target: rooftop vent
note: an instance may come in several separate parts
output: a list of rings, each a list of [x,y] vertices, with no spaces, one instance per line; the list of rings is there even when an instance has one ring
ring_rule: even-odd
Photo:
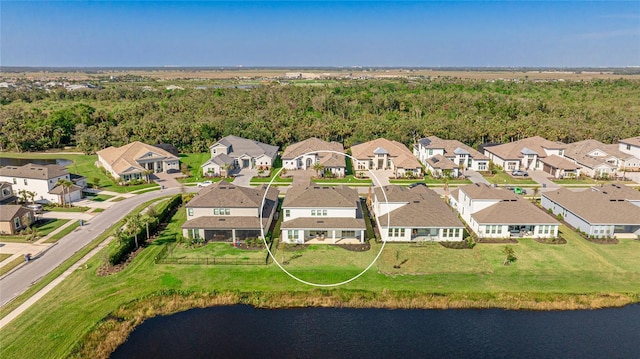
[[[226,221],[226,219],[224,218],[219,218],[218,220],[222,222]]]
[[[325,222],[321,220],[318,220],[317,222],[318,224],[322,224]]]

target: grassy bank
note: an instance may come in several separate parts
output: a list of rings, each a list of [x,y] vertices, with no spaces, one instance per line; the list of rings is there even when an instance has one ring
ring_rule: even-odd
[[[357,280],[335,289],[319,290],[302,284],[290,278],[275,265],[261,266],[222,266],[154,264],[154,258],[167,243],[160,239],[147,247],[123,271],[104,277],[96,276],[96,269],[105,261],[103,251],[2,330],[1,357],[31,357],[36,356],[67,357],[79,347],[82,338],[88,354],[107,353],[124,339],[131,329],[145,318],[201,306],[242,303],[265,307],[330,306],[403,308],[480,308],[494,307],[543,310],[595,308],[622,305],[640,301],[640,241],[622,239],[618,245],[600,245],[588,242],[563,226],[564,245],[541,244],[532,240],[522,240],[513,246],[517,260],[511,266],[504,266],[503,244],[478,244],[472,249],[448,249],[437,244],[422,246],[399,244],[386,245],[376,265]],[[351,252],[340,248],[318,245],[300,249],[297,254],[285,267],[298,277],[317,283],[333,283],[348,279],[361,272],[380,249],[380,244],[372,243],[372,250],[365,252]],[[180,226],[180,213],[168,227]],[[95,341],[104,341],[107,347],[98,350]],[[7,310],[3,307],[0,313],[6,315]]]

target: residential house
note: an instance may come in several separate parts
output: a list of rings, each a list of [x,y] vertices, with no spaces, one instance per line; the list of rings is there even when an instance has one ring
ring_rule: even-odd
[[[561,188],[551,191],[542,193],[541,205],[556,215],[560,215],[568,224],[590,236],[610,238],[616,235],[631,234],[635,238],[640,235],[640,191],[625,186],[609,184],[598,187],[594,187],[589,190],[576,192]]]
[[[15,235],[29,224],[33,223],[35,220],[33,213],[28,209],[20,205],[2,205],[0,208],[0,234],[9,235]]]
[[[407,177],[418,177],[422,176],[422,166],[405,145],[396,141],[392,141],[382,138],[356,145],[351,147],[352,156],[354,157],[353,164],[354,171],[363,176],[368,176],[367,170],[391,170],[396,178]]]
[[[540,163],[543,165],[542,170],[555,178],[559,179],[566,178],[577,178],[580,174],[581,170],[581,166],[568,159],[558,156],[554,154],[540,159]]]
[[[425,186],[419,185],[412,188],[394,185],[375,188],[372,206],[376,219],[377,225],[383,241],[398,242],[425,241],[463,241],[464,226],[458,218],[456,213],[445,203],[437,193]]]
[[[22,166],[7,166],[0,168],[0,182],[9,182],[15,195],[19,195],[22,190],[35,193],[35,201],[41,203],[51,203],[62,204],[80,200],[82,196],[83,183],[86,184],[86,180],[84,177],[70,174],[65,167],[53,164],[45,165],[39,165],[30,163]],[[67,187],[57,183],[62,180],[73,183],[71,186]],[[76,181],[72,181],[75,177]]]
[[[237,168],[254,168],[266,170],[271,168],[278,152],[278,147],[266,144],[260,142],[231,135],[227,136],[210,146],[211,159],[202,165],[203,172],[205,176],[220,176],[227,171]]]
[[[555,238],[558,234],[559,222],[551,216],[523,198],[505,189],[492,187],[484,184],[475,183],[471,185],[462,186],[450,193],[450,205],[459,212],[461,217],[480,238],[532,237],[537,238]]]
[[[182,225],[183,235],[188,238],[201,239],[208,241],[227,241],[235,243],[246,239],[261,238],[261,222],[265,235],[269,230],[278,206],[278,197],[279,191],[274,187],[269,188],[265,185],[254,188],[236,186],[224,180],[213,184],[203,189],[191,200],[185,206],[187,214],[186,222]]]
[[[18,198],[13,192],[11,183],[7,182],[0,182],[0,205],[4,205],[13,204],[17,203]]]
[[[605,144],[596,140],[591,139],[568,144],[563,156],[581,166],[581,172],[590,177],[597,178],[607,177],[612,178],[621,175],[626,171],[636,171],[640,170],[640,160],[629,153],[624,152],[615,144]]]
[[[566,146],[565,144],[549,141],[539,136],[536,136],[513,142],[489,147],[484,147],[485,155],[497,165],[507,171],[522,170],[543,170],[543,165],[540,160],[552,155],[563,157]]]
[[[344,177],[346,170],[346,163],[343,145],[337,142],[329,142],[313,137],[306,140],[292,144],[285,149],[281,156],[283,163],[283,168],[290,170],[304,170],[311,169],[314,164],[318,163],[322,165],[323,171],[327,171],[336,177]]]
[[[433,174],[441,175],[445,173],[449,173],[455,177],[461,176],[461,170],[468,169],[479,171],[487,171],[489,167],[489,158],[472,148],[456,140],[443,140],[435,136],[420,139],[414,146],[413,153],[426,167]]]
[[[357,190],[344,186],[319,186],[311,184],[295,185],[288,190],[282,205],[283,219],[281,226],[281,237],[284,243],[333,243],[364,242],[366,228],[360,199]]]
[[[630,154],[636,158],[640,158],[640,136],[636,136],[630,138],[619,140],[619,150],[625,153]]]
[[[145,179],[148,173],[156,173],[176,171],[180,170],[179,158],[161,148],[136,141],[117,148],[112,146],[97,152],[99,164],[116,179],[125,182],[132,180],[140,180]]]

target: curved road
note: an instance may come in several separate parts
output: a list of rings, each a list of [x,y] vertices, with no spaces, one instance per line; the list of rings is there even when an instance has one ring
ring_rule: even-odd
[[[171,188],[137,195],[117,203],[94,217],[90,222],[67,235],[38,258],[16,270],[0,280],[0,306],[4,305],[22,293],[44,276],[56,268],[75,253],[84,247],[142,203],[165,196],[181,193],[181,188]],[[190,192],[197,189],[187,187],[185,190]]]

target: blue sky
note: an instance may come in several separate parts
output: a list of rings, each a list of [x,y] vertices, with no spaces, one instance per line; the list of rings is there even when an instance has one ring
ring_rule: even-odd
[[[551,1],[468,1],[376,2],[356,1],[290,2],[146,1],[135,2],[61,1],[0,1],[0,65],[9,66],[359,66],[524,66],[542,67],[640,66],[640,1]]]

